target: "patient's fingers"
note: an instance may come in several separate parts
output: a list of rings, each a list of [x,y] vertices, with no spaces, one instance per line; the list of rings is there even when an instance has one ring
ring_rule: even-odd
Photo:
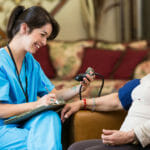
[[[66,113],[69,109],[69,107],[70,106],[66,105],[65,106],[61,112],[61,119],[63,123],[65,121],[65,117]]]
[[[110,135],[116,132],[116,130],[109,130],[103,129],[102,131],[104,135]]]
[[[81,101],[77,101],[70,103],[66,104],[61,113],[61,117],[62,121],[63,121],[68,118],[74,113],[80,110],[83,104],[83,102]]]

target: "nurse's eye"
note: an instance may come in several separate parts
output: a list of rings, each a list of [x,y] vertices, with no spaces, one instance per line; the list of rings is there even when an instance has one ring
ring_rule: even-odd
[[[44,37],[46,35],[43,33],[41,33],[41,36]]]

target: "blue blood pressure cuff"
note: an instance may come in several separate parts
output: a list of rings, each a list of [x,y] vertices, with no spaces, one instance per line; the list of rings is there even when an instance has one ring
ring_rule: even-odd
[[[118,94],[120,101],[124,109],[127,110],[129,109],[132,103],[132,99],[131,94],[133,89],[140,84],[140,79],[136,79],[132,80],[128,82],[122,87],[119,89]]]

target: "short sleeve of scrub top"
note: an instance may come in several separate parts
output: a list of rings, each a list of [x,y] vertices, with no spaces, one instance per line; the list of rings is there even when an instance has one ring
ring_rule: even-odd
[[[9,82],[6,76],[3,71],[3,68],[0,68],[0,99],[3,103],[6,102],[4,103],[9,103],[9,91],[10,87]]]
[[[124,109],[127,110],[129,109],[132,103],[132,100],[131,95],[132,91],[136,86],[140,84],[140,79],[135,79],[133,80],[132,80],[126,83],[123,87],[119,89],[118,94],[120,101]]]

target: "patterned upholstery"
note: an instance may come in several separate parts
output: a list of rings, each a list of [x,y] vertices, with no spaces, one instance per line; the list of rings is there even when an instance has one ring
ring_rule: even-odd
[[[49,53],[52,60],[52,62],[57,74],[57,78],[62,79],[72,79],[76,74],[80,67],[82,63],[82,59],[84,52],[84,47],[89,47],[93,46],[93,41],[80,41],[70,42],[54,41],[50,41],[52,42],[48,42],[50,49]]]

